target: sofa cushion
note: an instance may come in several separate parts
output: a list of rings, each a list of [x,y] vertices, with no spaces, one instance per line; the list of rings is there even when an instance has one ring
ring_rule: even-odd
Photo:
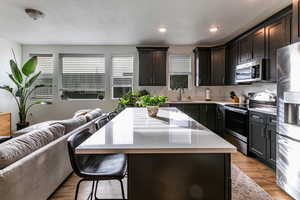
[[[11,164],[31,153],[53,141],[58,138],[64,135],[64,126],[63,126],[59,124],[55,124],[50,126],[41,129],[35,130],[24,135],[19,136],[12,139],[1,144],[0,145],[0,169],[2,169]]]
[[[66,134],[81,126],[87,122],[87,120],[85,116],[78,116],[80,117],[68,119],[55,122],[58,123],[64,126],[65,128],[65,134]]]
[[[52,124],[56,122],[57,121],[52,120],[54,121],[47,121],[35,124],[23,129],[19,130],[15,132],[14,132],[13,136],[16,137],[30,132],[35,130],[50,126]]]
[[[101,109],[100,108],[96,108],[98,109],[95,109],[85,115],[85,117],[86,117],[88,121],[90,121],[102,115],[103,113]]]
[[[83,116],[88,113],[92,111],[91,109],[82,109],[84,110],[80,110],[76,111],[73,117],[74,118],[76,118],[80,116]]]

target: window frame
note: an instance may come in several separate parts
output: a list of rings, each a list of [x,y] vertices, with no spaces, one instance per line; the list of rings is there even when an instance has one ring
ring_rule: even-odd
[[[184,88],[186,89],[188,89],[186,90],[191,89],[192,85],[192,81],[193,67],[192,69],[193,65],[193,54],[189,53],[181,53],[183,54],[177,53],[172,53],[168,55],[168,90],[172,90],[171,87],[171,75],[188,75],[188,88]],[[174,56],[186,56],[190,57],[191,61],[190,70],[190,72],[178,73],[172,73],[170,69],[171,69],[171,57]]]
[[[110,74],[111,72],[110,79],[110,87],[111,95],[110,95],[112,100],[118,100],[121,98],[115,98],[114,95],[114,90],[113,92],[114,87],[113,78],[117,78],[115,77],[113,77],[113,57],[132,57],[133,59],[133,67],[132,76],[125,76],[132,79],[131,90],[132,92],[134,89],[135,84],[135,80],[136,72],[135,74],[136,59],[136,55],[132,54],[112,54],[110,58],[111,69]],[[123,86],[118,86],[121,87],[131,87],[128,85],[121,85]],[[123,77],[118,77],[121,78]]]
[[[58,54],[59,60],[59,82],[60,80],[59,92],[60,100],[65,101],[102,101],[106,100],[107,94],[107,73],[108,75],[106,64],[107,66],[107,59],[104,53],[81,53],[60,53]],[[99,57],[104,58],[104,89],[104,98],[102,99],[92,98],[94,99],[75,98],[65,98],[67,99],[62,98],[63,92],[64,91],[63,86],[63,57]]]
[[[38,96],[32,95],[30,98],[33,100],[42,100],[53,101],[53,100],[55,97],[55,86],[54,81],[55,77],[54,79],[55,71],[55,58],[53,53],[29,53],[29,56],[30,58],[34,56],[41,57],[51,57],[52,59],[52,69],[53,67],[52,76],[52,90],[51,95],[49,95],[47,99],[47,97]],[[38,81],[40,78],[40,77],[36,80]]]

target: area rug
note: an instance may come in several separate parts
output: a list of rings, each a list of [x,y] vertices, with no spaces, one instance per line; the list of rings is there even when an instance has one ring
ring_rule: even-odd
[[[233,164],[232,165],[232,200],[272,200],[271,196],[267,193],[249,177],[237,167]],[[105,198],[120,198],[121,196],[120,185],[118,181],[104,181],[100,183],[100,190],[98,190],[98,197]],[[127,186],[127,182],[125,178],[124,183],[125,189]]]
[[[266,192],[249,177],[236,166],[233,163],[232,166],[232,200],[272,200],[271,196]]]

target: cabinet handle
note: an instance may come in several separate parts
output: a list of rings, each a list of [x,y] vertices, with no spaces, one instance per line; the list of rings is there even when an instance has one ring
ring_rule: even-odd
[[[266,127],[264,127],[262,133],[261,132],[261,137],[266,138]]]

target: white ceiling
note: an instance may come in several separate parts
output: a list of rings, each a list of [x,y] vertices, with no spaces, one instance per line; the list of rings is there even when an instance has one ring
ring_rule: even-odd
[[[95,44],[116,45],[159,44],[176,44],[180,45],[209,44],[219,43],[230,39],[265,19],[280,10],[291,4],[291,0],[0,0],[0,36],[25,44]],[[24,11],[25,8],[33,8],[38,9],[45,13],[45,18],[34,21],[27,16]],[[210,33],[209,29],[211,25],[220,25],[220,31],[214,34]],[[159,26],[163,26],[167,28],[167,32],[163,34],[158,32]]]

